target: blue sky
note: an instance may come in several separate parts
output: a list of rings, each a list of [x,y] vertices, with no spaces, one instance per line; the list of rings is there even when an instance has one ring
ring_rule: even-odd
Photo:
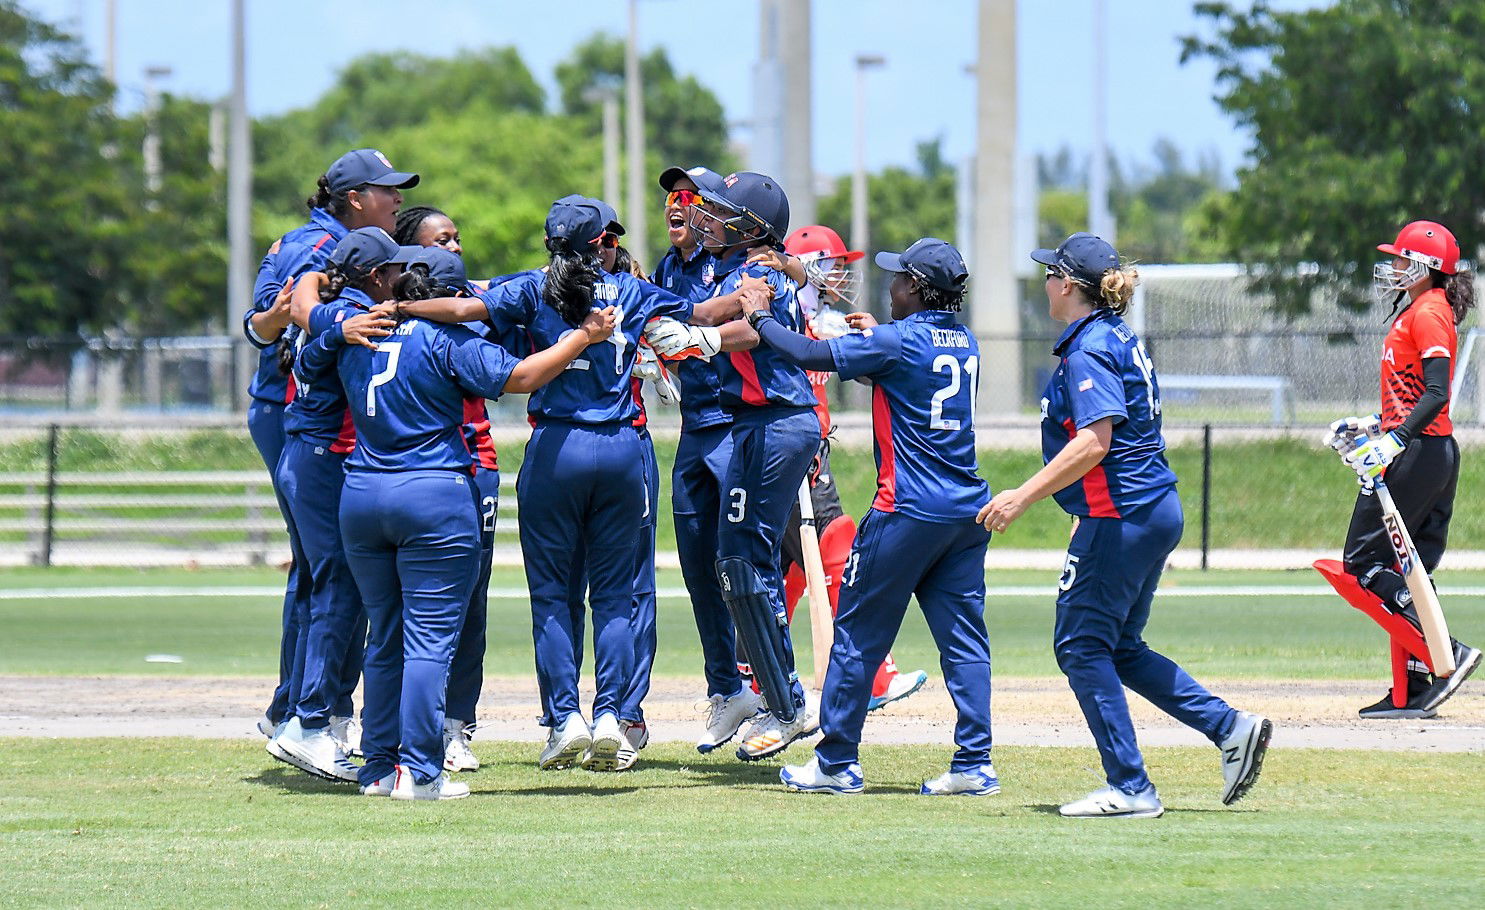
[[[330,85],[339,66],[370,50],[406,49],[432,54],[513,43],[551,95],[553,68],[580,41],[597,30],[622,34],[627,22],[627,0],[452,0],[423,4],[378,0],[330,3],[251,0],[248,4],[249,106],[254,115],[280,112],[309,103]],[[830,175],[851,169],[853,58],[858,53],[884,54],[889,65],[869,75],[869,167],[912,163],[915,142],[942,134],[949,157],[962,157],[972,147],[974,86],[963,67],[974,60],[975,0],[814,0],[815,170]],[[1239,164],[1248,140],[1212,101],[1215,68],[1205,62],[1179,65],[1179,36],[1203,27],[1191,14],[1191,0],[1108,0],[1110,141],[1121,157],[1145,161],[1157,137],[1168,137],[1189,154],[1214,150],[1227,171]],[[1051,152],[1065,144],[1086,153],[1091,128],[1092,0],[1020,0],[1018,15],[1019,145],[1024,152]],[[229,88],[228,0],[118,0],[118,71],[126,108],[142,100],[144,66],[169,65],[174,73],[164,84],[171,92],[217,98]],[[642,49],[664,46],[678,71],[693,74],[719,96],[731,121],[751,117],[751,65],[756,52],[758,14],[753,0],[641,0],[639,32]],[[43,17],[78,27],[99,61],[104,31],[103,0],[22,0]],[[1314,0],[1277,0],[1276,8],[1317,6]]]

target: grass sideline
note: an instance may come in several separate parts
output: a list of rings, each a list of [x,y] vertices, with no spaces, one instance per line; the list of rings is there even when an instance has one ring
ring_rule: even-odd
[[[1019,907],[1402,906],[1424,894],[1469,894],[1485,875],[1485,806],[1478,755],[1430,755],[1421,774],[1416,755],[1274,749],[1254,793],[1230,810],[1220,806],[1215,751],[1192,748],[1151,748],[1146,755],[1169,812],[1159,821],[1061,820],[1054,807],[1097,786],[1093,749],[1002,748],[995,753],[1004,793],[988,798],[924,798],[915,793],[920,779],[939,773],[948,757],[944,748],[867,746],[862,751],[869,792],[852,798],[788,794],[777,783],[778,762],[744,765],[728,757],[703,757],[681,744],[647,749],[640,770],[622,775],[536,771],[528,746],[475,742],[486,768],[462,777],[475,791],[469,799],[443,805],[360,798],[350,787],[318,781],[273,762],[257,743],[168,740],[4,740],[7,786],[0,790],[0,855],[6,906],[469,906],[735,906],[763,894],[769,907],[994,905]]]
[[[1211,544],[1218,548],[1269,548],[1314,547],[1326,552],[1340,550],[1356,493],[1356,483],[1328,451],[1306,439],[1292,438],[1215,444],[1212,468]],[[262,464],[245,431],[205,430],[138,436],[69,428],[61,434],[59,466],[63,471],[114,471],[122,464],[139,471],[198,470],[258,470]],[[868,508],[875,491],[875,467],[870,447],[835,446],[831,466],[848,513],[858,517]],[[1050,499],[1032,507],[999,545],[1018,548],[1063,549],[1066,543],[1069,520]],[[1188,522],[1187,546],[1197,546],[1200,515],[1201,449],[1196,443],[1171,447],[1169,458],[1179,479]],[[981,475],[997,490],[1020,484],[1042,464],[1038,451],[982,450],[980,456]],[[0,487],[5,473],[44,471],[46,439],[43,435],[0,444]],[[1450,543],[1454,549],[1485,549],[1485,510],[1457,509],[1451,526]],[[656,440],[662,478],[659,538],[662,549],[673,549],[674,533],[669,503],[669,465],[673,462],[675,442]],[[1462,503],[1470,491],[1485,489],[1485,459],[1465,453],[1459,485]],[[514,477],[524,453],[521,446],[503,445],[499,456],[503,469]],[[2,517],[23,518],[19,511]]]
[[[272,592],[284,579],[274,570],[205,570],[19,569],[0,574],[0,588],[12,592],[38,588],[39,597],[0,597],[0,673],[32,675],[270,676],[277,674],[281,595],[228,596],[213,594],[213,589],[248,586]],[[1147,638],[1198,676],[1244,679],[1387,679],[1386,641],[1372,623],[1335,596],[1269,595],[1157,597]],[[1050,646],[1055,580],[1053,572],[991,572],[986,576],[990,589],[1035,585],[1042,593],[988,598],[986,614],[995,673],[1010,676],[1059,676]],[[486,668],[491,675],[526,675],[532,673],[529,603],[520,597],[491,600]],[[683,597],[660,599],[656,674],[689,677],[700,672],[700,650],[690,605]],[[1199,587],[1242,589],[1257,585],[1324,586],[1315,572],[1181,571],[1167,573],[1164,590]],[[1485,640],[1485,597],[1448,596],[1449,586],[1485,586],[1485,573],[1440,573],[1452,632],[1463,641]],[[903,669],[925,668],[937,674],[937,654],[920,611],[910,608],[893,652]],[[491,586],[525,591],[524,575],[519,569],[497,568]],[[810,655],[808,621],[795,623],[796,653]],[[137,588],[138,597],[90,597],[90,588]],[[189,597],[156,597],[153,588],[199,589]],[[660,572],[660,589],[682,587],[678,572]],[[181,655],[181,664],[145,663],[146,654]]]

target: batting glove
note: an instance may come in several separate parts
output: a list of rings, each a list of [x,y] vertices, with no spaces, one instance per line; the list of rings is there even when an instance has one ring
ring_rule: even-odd
[[[1395,430],[1372,439],[1366,439],[1354,448],[1342,455],[1342,460],[1357,473],[1358,477],[1364,482],[1373,480],[1381,476],[1389,464],[1404,450],[1405,446]]]
[[[680,393],[665,367],[658,359],[654,350],[643,340],[637,349],[637,357],[633,372],[634,377],[651,383],[660,401],[666,405],[676,405],[680,400]]]
[[[708,359],[719,352],[721,348],[720,332],[717,328],[692,326],[667,317],[650,321],[645,330],[644,337],[659,355],[667,359],[683,359],[694,357]]]
[[[1380,415],[1371,415],[1366,417],[1353,416],[1340,419],[1331,424],[1329,430],[1322,440],[1323,443],[1343,455],[1365,441],[1381,435]]]

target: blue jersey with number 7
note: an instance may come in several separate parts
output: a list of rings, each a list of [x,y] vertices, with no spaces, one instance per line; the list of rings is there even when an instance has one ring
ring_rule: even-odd
[[[828,341],[842,380],[868,376],[873,382],[873,421],[879,488],[871,508],[886,512],[900,512],[922,521],[949,522],[972,519],[989,498],[988,484],[978,475],[974,426],[974,410],[980,366],[978,345],[974,336],[947,311],[922,311],[890,324]]]
[[[1108,309],[1101,309],[1069,326],[1052,351],[1061,359],[1042,398],[1042,432],[1044,460],[1051,461],[1080,430],[1104,418],[1113,418],[1110,447],[1103,460],[1079,480],[1053,495],[1060,506],[1071,515],[1119,518],[1138,507],[1158,500],[1177,481],[1165,458],[1158,379],[1152,363],[1141,342],[1124,321]]]
[[[465,399],[468,394],[497,399],[519,361],[499,346],[458,325],[440,325],[412,318],[398,324],[391,335],[378,341],[376,350],[344,343],[343,322],[325,331],[300,353],[307,370],[321,369],[326,359],[335,359],[357,434],[357,446],[346,462],[349,469],[384,471],[443,469],[470,472],[475,461],[464,439]]]
[[[693,313],[693,303],[626,273],[606,274],[594,286],[593,307],[616,306],[619,324],[609,340],[592,345],[555,379],[530,395],[527,412],[537,419],[547,418],[585,424],[630,423],[640,414],[631,381],[637,345],[648,321],[665,315],[686,323]],[[486,305],[489,320],[497,337],[505,337],[516,327],[523,327],[534,351],[545,350],[579,328],[569,323],[543,300],[546,271],[530,271],[477,295]]]

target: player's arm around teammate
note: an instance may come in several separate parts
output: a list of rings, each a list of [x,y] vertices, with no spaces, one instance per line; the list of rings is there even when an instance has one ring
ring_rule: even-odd
[[[1161,572],[1182,534],[1183,518],[1174,475],[1165,460],[1157,377],[1142,344],[1121,318],[1138,280],[1134,269],[1121,267],[1117,252],[1102,238],[1078,232],[1055,250],[1035,250],[1031,258],[1046,267],[1045,286],[1051,318],[1068,325],[1052,351],[1060,359],[1041,400],[1044,467],[1020,486],[997,494],[978,516],[988,529],[1002,533],[1032,504],[1050,495],[1079,522],[1070,542],[1056,606],[1054,645],[1056,657],[1081,707],[1100,754],[1109,787],[1060,808],[1065,817],[1156,817],[1164,810],[1143,765],[1124,693],[1127,686],[1173,717],[1204,734],[1221,750],[1225,805],[1242,797],[1257,778],[1272,726],[1268,719],[1235,710],[1205,689],[1174,662],[1150,649],[1142,637]]]
[[[252,345],[259,349],[259,361],[248,391],[251,398],[247,419],[250,435],[270,475],[274,478],[284,443],[283,416],[293,388],[279,362],[278,345],[290,322],[290,292],[297,275],[323,268],[336,244],[353,228],[377,224],[389,229],[401,200],[400,189],[416,186],[419,176],[396,171],[377,150],[359,148],[340,156],[319,179],[316,193],[308,198],[309,222],[277,239],[264,256],[255,280],[252,306],[243,316],[243,331]],[[271,738],[293,713],[289,703],[297,699],[303,657],[300,646],[304,637],[295,617],[307,613],[308,570],[300,562],[292,566],[287,580],[281,630],[280,679],[259,729]],[[280,509],[288,522],[287,506],[275,483]]]
[[[876,264],[894,274],[890,289],[893,323],[881,327],[863,313],[847,318],[863,331],[815,342],[783,327],[768,311],[754,307],[750,316],[764,342],[801,367],[839,372],[844,380],[866,376],[873,382],[873,422],[878,478],[878,492],[860,527],[847,563],[821,708],[822,739],[812,762],[783,769],[780,780],[795,791],[853,793],[865,786],[857,755],[874,677],[899,629],[910,598],[916,595],[938,647],[946,684],[956,708],[955,754],[946,773],[922,785],[924,795],[994,794],[1000,787],[991,759],[989,642],[984,622],[984,558],[990,535],[976,523],[977,511],[989,500],[989,487],[977,474],[974,413],[979,367],[978,342],[956,318],[968,276],[962,257],[949,243],[924,237],[902,253],[879,253]]]
[[[329,358],[337,364],[358,434],[358,445],[348,463],[339,516],[347,555],[371,619],[366,658],[363,749],[367,761],[358,774],[364,794],[409,799],[448,799],[468,795],[467,786],[449,781],[444,770],[444,715],[447,675],[478,568],[481,518],[471,482],[474,461],[462,437],[467,395],[495,398],[504,392],[533,392],[555,377],[592,344],[609,338],[615,323],[613,308],[589,313],[577,328],[548,348],[520,361],[461,326],[439,326],[417,319],[402,321],[390,336],[361,345],[346,343],[345,322],[326,331],[303,351],[309,370]]]
[[[1398,568],[1377,498],[1367,486],[1372,478],[1381,476],[1412,537],[1426,572],[1433,573],[1444,553],[1458,480],[1460,451],[1453,435],[1449,409],[1458,327],[1475,304],[1472,274],[1460,268],[1460,249],[1452,233],[1442,225],[1421,220],[1404,226],[1394,242],[1377,247],[1394,258],[1374,268],[1374,294],[1395,313],[1384,342],[1381,364],[1381,413],[1372,419],[1348,418],[1333,425],[1331,441],[1362,481],[1347,534],[1342,567],[1326,560],[1315,564],[1349,601],[1379,623],[1392,637],[1393,686],[1380,700],[1359,710],[1362,719],[1430,717],[1480,665],[1481,652],[1456,640],[1451,642],[1456,670],[1449,676],[1436,678],[1411,595]]]

